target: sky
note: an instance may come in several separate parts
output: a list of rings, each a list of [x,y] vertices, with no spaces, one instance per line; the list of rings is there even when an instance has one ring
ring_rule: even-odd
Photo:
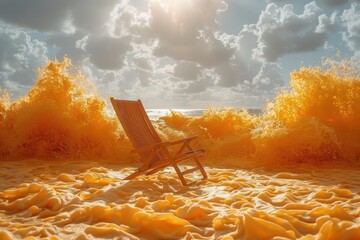
[[[108,100],[110,96],[123,99],[142,99],[146,108],[205,108],[209,107],[262,108],[268,100],[273,99],[280,90],[289,86],[291,72],[298,70],[303,66],[319,65],[323,57],[334,57],[338,51],[344,57],[360,59],[360,0],[227,0],[102,0],[0,0],[0,87],[11,93],[13,98],[24,96],[36,81],[36,69],[43,66],[50,60],[62,61],[65,55],[71,59],[73,64],[80,66],[84,75],[94,83],[101,97]]]

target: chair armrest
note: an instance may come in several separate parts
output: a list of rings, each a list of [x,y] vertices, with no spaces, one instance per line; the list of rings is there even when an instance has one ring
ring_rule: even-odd
[[[191,137],[179,140],[168,142],[168,145],[174,145],[183,143],[192,141],[193,140],[199,137],[197,136],[193,136]]]

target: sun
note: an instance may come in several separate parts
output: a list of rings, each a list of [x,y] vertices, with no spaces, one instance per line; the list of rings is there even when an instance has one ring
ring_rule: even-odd
[[[190,14],[194,12],[195,8],[194,2],[190,0],[155,0],[152,2],[158,2],[158,3],[163,9],[165,11],[170,15],[171,15],[171,19],[172,23],[177,24],[185,23],[184,22],[188,17],[190,12]]]

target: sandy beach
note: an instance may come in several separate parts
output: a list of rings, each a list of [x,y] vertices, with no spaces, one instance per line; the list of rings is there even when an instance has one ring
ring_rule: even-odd
[[[132,181],[120,180],[132,172],[134,168],[113,163],[108,164],[84,161],[70,161],[54,162],[35,160],[13,162],[2,162],[0,170],[0,239],[171,239],[301,239],[305,240],[360,239],[360,170],[350,169],[314,169],[303,168],[295,169],[278,168],[270,170],[258,167],[237,169],[206,166],[210,179],[200,181],[189,187],[182,186],[173,169],[169,168],[152,176],[140,177]],[[195,173],[190,178],[201,178]]]

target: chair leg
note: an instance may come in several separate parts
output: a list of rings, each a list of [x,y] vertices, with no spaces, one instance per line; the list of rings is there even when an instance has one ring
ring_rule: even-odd
[[[203,167],[198,159],[199,158],[195,156],[193,159],[194,159],[202,174],[203,178],[203,179],[207,179],[208,178],[206,173]],[[192,151],[194,149],[188,144],[190,143],[186,143],[182,146],[187,147],[188,150]]]
[[[194,157],[194,159],[196,163],[199,168],[201,173],[202,173],[203,179],[207,179],[208,178],[206,173],[203,167],[197,157]]]
[[[125,178],[123,179],[126,180],[130,180],[142,174],[143,174],[143,172],[139,170],[136,171]]]
[[[186,181],[176,162],[175,161],[171,159],[170,161],[176,172],[182,184],[185,186],[187,185]]]
[[[150,175],[159,171],[167,167],[169,165],[165,165],[167,166],[164,166],[152,169],[152,170],[146,172],[145,175]]]

